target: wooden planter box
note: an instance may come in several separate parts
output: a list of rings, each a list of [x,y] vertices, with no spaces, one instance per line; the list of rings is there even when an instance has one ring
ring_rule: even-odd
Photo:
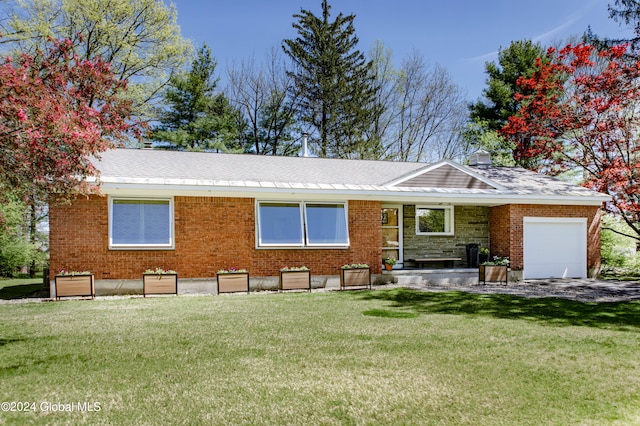
[[[508,266],[504,265],[479,265],[479,280],[486,284],[487,281],[492,282],[505,282],[505,284],[508,284]]]
[[[56,299],[60,300],[61,297],[76,297],[78,296],[95,298],[95,293],[94,274],[87,274],[85,275],[55,275],[55,289]]]
[[[304,270],[300,271],[280,271],[280,290],[300,290],[304,289],[310,291],[311,291],[311,274],[310,270]]]
[[[245,292],[249,293],[250,290],[249,285],[249,272],[233,272],[229,273],[217,274],[217,284],[218,294],[225,293],[241,292]]]
[[[349,269],[340,269],[340,285],[343,290],[347,287],[358,287],[365,286],[371,289],[370,268],[353,268]]]
[[[154,294],[177,294],[178,278],[178,274],[143,274],[143,296]]]

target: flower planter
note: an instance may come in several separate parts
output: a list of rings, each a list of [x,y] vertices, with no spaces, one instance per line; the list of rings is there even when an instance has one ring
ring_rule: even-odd
[[[347,287],[360,287],[365,286],[371,289],[370,268],[352,268],[348,269],[340,269],[340,285],[343,290]]]
[[[57,301],[62,297],[76,297],[78,296],[95,298],[95,293],[94,274],[82,274],[80,275],[55,275],[55,293]]]
[[[486,284],[487,281],[492,282],[505,282],[505,284],[508,284],[508,265],[479,265],[479,280]]]
[[[229,273],[222,273],[217,274],[217,282],[218,294],[225,293],[241,292],[245,292],[249,293],[249,272],[231,272]]]
[[[280,270],[280,290],[306,290],[311,291],[311,279],[310,270],[294,270],[286,271]]]
[[[178,278],[178,274],[143,274],[143,296],[154,294],[177,294]]]

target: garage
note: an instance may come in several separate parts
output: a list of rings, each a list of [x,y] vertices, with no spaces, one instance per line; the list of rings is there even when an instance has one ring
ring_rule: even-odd
[[[563,278],[585,278],[587,274],[587,218],[547,218],[525,217],[523,225],[523,259],[524,263],[523,278],[528,279]]]

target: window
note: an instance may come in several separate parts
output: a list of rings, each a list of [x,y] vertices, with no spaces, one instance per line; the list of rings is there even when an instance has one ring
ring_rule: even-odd
[[[109,242],[111,248],[173,248],[173,207],[171,199],[136,199],[114,198],[110,200]]]
[[[348,238],[346,214],[344,204],[306,204],[305,207],[307,231],[307,245],[348,245]]]
[[[293,203],[259,202],[257,207],[258,227],[258,245],[264,247],[272,246],[285,247],[320,247],[324,246],[335,247],[345,247],[349,245],[346,207],[345,203],[309,203],[297,202]]]
[[[299,246],[303,245],[302,218],[301,211],[301,207],[299,203],[284,204],[272,203],[260,203],[259,208],[259,217],[260,245],[264,245]]]
[[[454,210],[452,206],[443,207],[441,206],[416,206],[416,235],[454,235],[453,219],[454,215],[453,214]]]

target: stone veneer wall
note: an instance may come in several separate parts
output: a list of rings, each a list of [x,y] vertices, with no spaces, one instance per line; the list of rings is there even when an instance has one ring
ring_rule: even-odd
[[[455,263],[454,267],[467,267],[467,262],[465,245],[475,243],[483,247],[489,247],[489,208],[481,206],[454,206],[454,236],[432,236],[416,235],[415,205],[405,205],[403,211],[404,260],[419,257],[459,257],[463,260]]]

